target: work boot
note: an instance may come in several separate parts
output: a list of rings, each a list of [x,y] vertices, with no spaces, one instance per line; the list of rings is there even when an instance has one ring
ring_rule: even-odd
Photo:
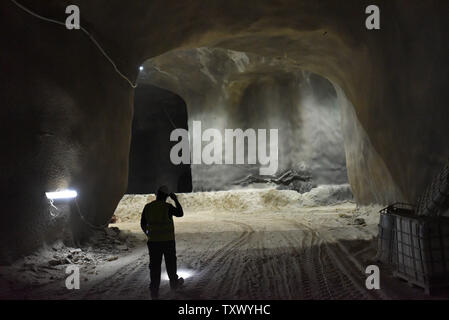
[[[173,290],[177,289],[183,285],[184,281],[185,280],[181,277],[179,278],[175,281],[174,282],[170,282],[170,288]]]
[[[152,301],[153,300],[157,300],[159,298],[158,293],[158,291],[154,290],[150,290],[151,294]]]
[[[158,291],[160,291],[156,288],[152,288],[150,284],[149,289],[151,294],[151,298],[154,300],[158,299]]]

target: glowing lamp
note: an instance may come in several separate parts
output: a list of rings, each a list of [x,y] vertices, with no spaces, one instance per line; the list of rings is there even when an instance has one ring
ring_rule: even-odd
[[[64,190],[55,192],[46,192],[46,196],[49,200],[66,199],[72,199],[77,197],[77,193],[75,190],[71,190],[67,189],[68,190]]]

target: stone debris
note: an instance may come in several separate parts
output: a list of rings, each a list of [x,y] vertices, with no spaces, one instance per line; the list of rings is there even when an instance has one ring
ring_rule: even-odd
[[[116,215],[113,215],[110,220],[110,224],[114,224],[117,223],[117,219]]]
[[[234,182],[235,185],[246,186],[253,184],[273,184],[277,185],[279,190],[294,190],[300,193],[310,192],[315,186],[312,181],[312,177],[310,173],[305,170],[299,171],[292,169],[290,169],[285,171],[279,175],[274,177],[270,177],[257,175],[249,175],[242,179]]]
[[[365,220],[362,218],[355,218],[353,223],[354,225],[358,225],[365,226],[366,224]]]
[[[53,281],[61,280],[67,276],[65,272],[66,267],[70,265],[77,265],[82,269],[82,273],[93,276],[99,274],[96,270],[98,266],[115,260],[135,246],[136,241],[140,241],[134,236],[127,232],[122,232],[118,227],[113,227],[98,231],[93,234],[89,241],[81,245],[74,247],[59,241],[48,247],[44,247],[32,254],[17,261],[12,265],[6,267],[0,268],[0,277],[4,276],[10,280],[8,286],[20,291],[22,287],[26,287],[31,284],[36,285],[44,284]],[[90,281],[87,277],[83,281]]]
[[[64,264],[65,263],[61,260],[55,259],[50,260],[48,263],[50,266],[55,266]]]

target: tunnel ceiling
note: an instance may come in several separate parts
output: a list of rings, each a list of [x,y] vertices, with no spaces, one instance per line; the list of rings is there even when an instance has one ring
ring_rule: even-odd
[[[346,109],[347,131],[358,130],[346,148],[348,175],[352,187],[357,190],[359,203],[364,204],[375,202],[386,203],[399,200],[414,202],[449,155],[447,144],[448,94],[448,21],[449,1],[381,0],[376,3],[381,9],[381,30],[369,31],[364,26],[366,2],[355,0],[344,1],[322,0],[237,1],[167,0],[161,1],[81,0],[40,2],[23,0],[24,4],[43,15],[64,20],[66,5],[75,4],[81,8],[83,24],[104,47],[122,72],[133,80],[137,78],[139,65],[149,58],[180,48],[217,47],[269,57],[283,57],[302,68],[319,74],[336,84],[349,103]],[[79,206],[91,223],[100,224],[107,222],[127,187],[129,150],[133,108],[133,90],[83,33],[72,31],[37,19],[20,10],[7,0],[0,3],[0,32],[5,50],[0,53],[2,88],[0,92],[3,152],[2,156],[1,193],[8,200],[1,218],[2,256],[26,250],[58,235],[56,224],[48,215],[48,205],[43,198],[44,192],[68,185],[79,190]],[[80,229],[87,227],[80,222]]]

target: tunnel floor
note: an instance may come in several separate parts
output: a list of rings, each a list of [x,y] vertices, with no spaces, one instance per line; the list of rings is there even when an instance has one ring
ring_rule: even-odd
[[[324,240],[313,230],[294,219],[282,219],[273,222],[272,228],[256,228],[254,221],[235,221],[224,218],[214,221],[228,231],[197,233],[183,233],[178,236],[178,255],[180,276],[187,276],[185,287],[175,292],[169,290],[168,281],[162,282],[161,299],[375,299],[381,296],[367,292],[355,266],[350,262],[340,258],[344,253],[335,245]],[[107,281],[112,290],[104,291],[104,284],[92,289],[85,297],[112,298],[129,297],[143,299],[147,296],[148,274],[148,260],[145,248],[134,264],[126,266]]]
[[[355,299],[413,299],[448,298],[426,296],[421,288],[412,288],[390,276],[390,271],[379,265],[381,273],[380,290],[368,290],[365,285],[366,279],[365,269],[368,265],[375,264],[377,226],[379,217],[377,207],[356,208],[354,203],[348,202],[332,205],[307,207],[299,206],[296,191],[256,191],[181,194],[179,198],[185,213],[183,218],[175,218],[178,264],[178,274],[186,279],[184,287],[176,291],[170,291],[164,264],[160,292],[160,299],[324,299],[328,300]],[[149,281],[148,256],[145,237],[140,229],[140,212],[145,203],[152,200],[153,196],[143,195],[130,195],[124,197],[116,211],[117,223],[111,224],[105,235],[118,233],[119,237],[101,236],[98,241],[80,249],[50,248],[50,257],[55,257],[54,253],[66,250],[73,264],[77,255],[76,264],[80,265],[81,284],[79,290],[68,290],[65,286],[67,259],[59,265],[48,266],[49,261],[45,260],[46,252],[34,255],[42,264],[30,260],[16,266],[16,281],[23,285],[9,290],[3,281],[0,298],[51,299],[150,299],[148,288]],[[11,278],[12,270],[3,270],[0,279]],[[125,246],[119,240],[123,235],[127,238]],[[32,281],[25,276],[35,276]]]
[[[175,220],[178,263],[178,273],[186,279],[184,287],[176,291],[170,291],[164,264],[160,293],[160,299],[324,299],[328,300],[353,299],[429,299],[420,288],[412,288],[389,276],[381,266],[381,290],[368,290],[365,284],[366,278],[365,267],[374,263],[378,217],[376,208],[357,209],[353,203],[305,208],[292,206],[282,198],[263,196],[267,201],[265,207],[250,209],[242,202],[235,198],[235,193],[228,193],[224,202],[210,197],[209,202],[202,198],[201,209],[197,204],[197,199],[187,199],[181,195],[180,201],[185,203],[185,216]],[[118,223],[113,224],[133,239],[133,245],[115,257],[89,267],[81,267],[82,280],[80,290],[69,290],[65,288],[63,277],[22,290],[23,297],[29,299],[150,299],[148,288],[149,276],[147,246],[139,225],[140,210],[135,209],[147,201],[146,197],[138,196],[126,199],[116,212]],[[228,203],[239,204],[230,207]],[[61,273],[64,266],[58,266]]]

